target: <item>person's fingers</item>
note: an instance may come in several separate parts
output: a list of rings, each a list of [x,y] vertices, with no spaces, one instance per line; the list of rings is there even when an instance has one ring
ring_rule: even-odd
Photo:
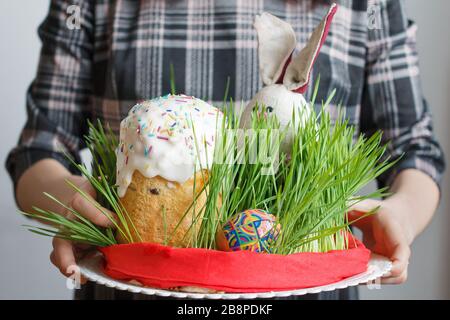
[[[390,272],[390,277],[394,277],[393,278],[401,276],[407,269],[408,268],[409,260],[411,253],[411,251],[409,247],[406,243],[401,243],[396,246],[396,247],[391,257],[390,258],[392,262],[392,268]]]
[[[108,210],[104,208],[101,210],[97,208],[98,203],[95,201],[96,197],[96,193],[95,189],[88,180],[84,179],[84,182],[79,185],[79,188],[88,196],[88,200],[82,195],[80,193],[76,193],[70,201],[69,206],[89,220],[95,224],[106,227],[110,227],[114,225],[111,220],[116,218],[115,214]],[[69,210],[65,215],[69,218],[74,218],[72,213]],[[108,216],[104,215],[107,214]]]
[[[400,224],[394,220],[393,221],[389,215],[379,216],[380,222],[377,228],[376,232],[379,236],[378,240],[373,249],[374,252],[381,254],[389,258],[392,262],[392,268],[389,277],[395,278],[403,274],[405,270],[407,270],[409,261],[411,254],[411,250],[408,242]]]
[[[86,179],[82,185],[81,184],[80,189],[84,191],[91,196],[91,197],[96,198],[96,191],[95,189],[87,179]]]
[[[76,211],[80,213],[84,217],[92,222],[97,225],[105,227],[111,227],[115,224],[110,220],[116,218],[114,213],[104,208],[101,210],[97,208],[94,204],[95,200],[90,196],[89,200],[77,192],[72,199],[70,206]]]
[[[395,277],[390,277],[384,278],[386,277],[381,278],[381,284],[401,284],[406,282],[408,272],[406,268],[399,276]]]
[[[361,214],[369,212],[373,210],[381,205],[381,201],[373,199],[366,199],[355,203],[351,205],[348,211],[357,213],[358,212]]]
[[[50,260],[53,265],[55,265],[64,276],[68,277],[72,276],[74,272],[79,272],[76,263],[74,252],[74,248],[72,242],[60,238],[54,237],[52,242],[53,250],[50,255]],[[87,281],[86,277],[80,276],[80,283],[84,285]]]
[[[364,217],[367,213],[371,211],[380,206],[380,201],[371,199],[367,199],[360,202],[351,205],[347,213],[347,218],[350,223],[359,228],[363,230],[366,226],[368,222],[370,217]]]
[[[97,252],[97,250],[93,247],[91,245],[83,244],[76,243],[75,245],[74,243],[74,255],[77,261],[87,256],[89,253],[93,252]]]
[[[53,250],[50,256],[50,260],[53,265],[57,266],[57,264],[55,256],[55,252]],[[80,284],[85,284],[88,280],[88,279],[81,275],[80,276]],[[66,276],[65,273],[64,275]]]
[[[57,263],[56,262],[55,253],[53,249],[50,255],[50,260],[53,265],[56,266]]]
[[[60,272],[66,276],[70,276],[72,274],[68,272],[69,268],[76,265],[75,256],[74,257],[73,247],[71,242],[67,240],[55,237],[53,240],[53,251],[50,257],[51,262],[60,270]]]

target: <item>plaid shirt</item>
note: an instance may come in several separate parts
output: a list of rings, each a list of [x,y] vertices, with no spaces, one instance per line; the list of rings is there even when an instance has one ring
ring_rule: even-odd
[[[37,75],[27,94],[28,118],[17,147],[11,152],[7,161],[7,167],[14,181],[31,165],[44,158],[55,158],[71,169],[59,152],[62,147],[77,157],[83,147],[83,135],[87,133],[86,119],[99,119],[108,123],[117,131],[121,120],[136,101],[165,94],[170,91],[170,64],[174,66],[176,91],[202,98],[220,107],[229,78],[229,95],[236,101],[248,101],[262,86],[258,66],[256,33],[252,25],[256,14],[267,11],[289,22],[295,30],[300,49],[304,46],[310,34],[326,12],[329,5],[328,1],[312,0],[295,1],[267,0],[111,1],[51,0],[50,12],[38,31],[43,44]],[[325,100],[333,88],[337,90],[331,112],[335,112],[338,103],[344,107],[350,123],[360,132],[370,134],[379,129],[383,131],[384,142],[390,142],[387,155],[394,159],[404,155],[399,163],[378,180],[382,185],[389,184],[398,172],[407,168],[418,168],[439,183],[445,166],[442,151],[433,134],[431,115],[422,93],[416,45],[416,25],[407,20],[403,2],[396,0],[362,1],[343,0],[338,2],[340,6],[312,73],[312,83],[320,76],[320,87],[317,101]],[[80,28],[72,30],[67,9],[72,3],[80,7]],[[307,101],[312,95],[312,85],[306,94]],[[369,17],[367,12],[379,13]]]

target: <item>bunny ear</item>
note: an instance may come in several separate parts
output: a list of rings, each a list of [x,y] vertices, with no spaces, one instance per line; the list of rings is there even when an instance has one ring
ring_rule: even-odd
[[[327,14],[313,32],[307,44],[296,57],[292,59],[291,63],[287,67],[283,80],[283,84],[290,90],[300,93],[304,93],[308,86],[310,79],[310,73],[321,48],[327,36],[333,18],[338,8],[335,2],[330,8]]]
[[[287,66],[290,61],[291,57],[296,45],[296,39],[294,31],[289,24],[268,13],[264,12],[260,16],[256,16],[254,26],[257,32],[259,47],[259,57],[260,71],[264,85],[270,85],[276,83],[281,83]]]

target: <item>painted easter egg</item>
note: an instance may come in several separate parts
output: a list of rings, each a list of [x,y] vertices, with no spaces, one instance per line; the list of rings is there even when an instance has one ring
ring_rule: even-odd
[[[216,242],[219,250],[228,251],[238,251],[243,250],[257,252],[270,252],[270,246],[277,238],[280,232],[280,224],[277,224],[275,216],[263,210],[257,209],[249,209],[235,215],[227,221],[217,233]]]

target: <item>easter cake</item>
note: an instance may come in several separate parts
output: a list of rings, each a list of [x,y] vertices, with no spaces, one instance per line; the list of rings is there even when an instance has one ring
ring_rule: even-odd
[[[165,244],[181,247],[188,247],[202,219],[202,208],[206,199],[206,190],[204,190],[213,156],[217,122],[221,121],[222,113],[216,108],[199,99],[184,95],[168,95],[152,100],[141,102],[133,107],[126,118],[121,123],[119,145],[117,149],[117,181],[119,197],[138,233],[141,241]],[[128,241],[119,235],[119,242],[124,243]],[[197,198],[193,206],[188,210],[194,199]],[[171,234],[170,240],[166,238]]]

